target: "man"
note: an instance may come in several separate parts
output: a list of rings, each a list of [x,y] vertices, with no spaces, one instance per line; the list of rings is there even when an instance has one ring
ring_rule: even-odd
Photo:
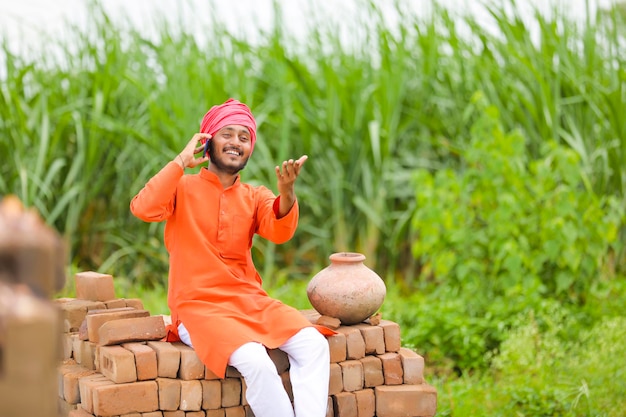
[[[179,154],[155,175],[133,199],[130,206],[133,214],[144,221],[166,221],[164,240],[170,256],[168,303],[172,318],[167,340],[172,341],[180,340],[193,347],[204,364],[218,376],[224,377],[227,364],[235,367],[243,375],[247,386],[246,398],[256,417],[325,417],[327,407],[329,376],[329,355],[327,342],[322,334],[328,335],[334,332],[319,326],[313,326],[297,310],[269,297],[261,285],[261,279],[253,264],[250,251],[255,233],[276,243],[283,243],[291,238],[297,226],[299,208],[293,186],[308,156],[286,161],[275,168],[277,181],[278,197],[264,186],[255,187],[241,182],[239,173],[245,166],[253,151],[256,138],[256,122],[247,105],[229,98],[225,103],[211,108],[202,119],[200,133],[196,133]],[[293,408],[273,363],[266,352],[268,348],[279,348],[288,354],[290,361],[290,376],[294,399]],[[198,174],[184,175],[184,169],[195,167],[210,160],[208,168],[203,167]],[[207,140],[205,147],[209,152],[197,157]]]

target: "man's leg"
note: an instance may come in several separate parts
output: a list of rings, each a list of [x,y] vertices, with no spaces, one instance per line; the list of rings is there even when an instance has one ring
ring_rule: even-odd
[[[229,360],[229,364],[237,369],[243,376],[247,385],[246,398],[256,417],[294,417],[294,411],[288,395],[277,372],[276,366],[270,358],[265,347],[261,343],[251,342],[243,345],[233,352]]]
[[[290,364],[290,378],[294,397],[295,417],[325,417],[327,412],[330,363],[330,359],[328,343],[325,337],[312,327],[308,327],[301,330],[278,348],[288,353]]]
[[[190,336],[186,328],[182,322],[177,326],[179,337],[183,343],[191,347],[193,347],[190,337]]]

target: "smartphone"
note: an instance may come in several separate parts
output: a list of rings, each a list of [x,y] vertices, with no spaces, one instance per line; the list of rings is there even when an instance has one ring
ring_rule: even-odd
[[[209,143],[210,139],[207,139],[205,143],[204,148],[202,155],[204,157],[206,157],[208,154]]]

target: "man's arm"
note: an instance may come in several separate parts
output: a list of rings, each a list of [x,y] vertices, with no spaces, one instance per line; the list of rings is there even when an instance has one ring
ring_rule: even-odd
[[[152,177],[140,192],[131,200],[130,207],[132,213],[140,219],[149,222],[162,221],[168,218],[172,213],[174,209],[175,193],[178,182],[183,174],[184,168],[189,167],[194,167],[201,163],[206,161],[209,157],[195,158],[194,155],[200,152],[203,147],[196,147],[197,143],[204,138],[208,140],[211,136],[207,134],[198,133],[193,136],[184,149],[158,173]]]
[[[295,182],[299,174],[302,167],[308,158],[308,156],[304,155],[295,161],[291,159],[288,161],[283,161],[282,167],[276,166],[275,168],[277,179],[277,186],[280,198],[279,203],[277,218],[282,218],[290,211],[296,201],[295,186]]]

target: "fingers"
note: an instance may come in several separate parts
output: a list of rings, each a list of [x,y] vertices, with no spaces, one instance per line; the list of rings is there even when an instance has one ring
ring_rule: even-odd
[[[308,158],[308,155],[304,155],[297,160],[289,159],[288,161],[284,161],[280,167],[278,166],[275,167],[276,173],[279,180],[284,180],[295,179],[299,174],[302,166]]]
[[[209,134],[205,133],[195,133],[183,150],[180,154],[183,161],[186,167],[194,167],[208,160],[208,157],[195,158],[194,154],[195,155],[202,152],[204,148],[203,144],[197,147],[198,143],[202,143],[207,141],[213,137]]]

